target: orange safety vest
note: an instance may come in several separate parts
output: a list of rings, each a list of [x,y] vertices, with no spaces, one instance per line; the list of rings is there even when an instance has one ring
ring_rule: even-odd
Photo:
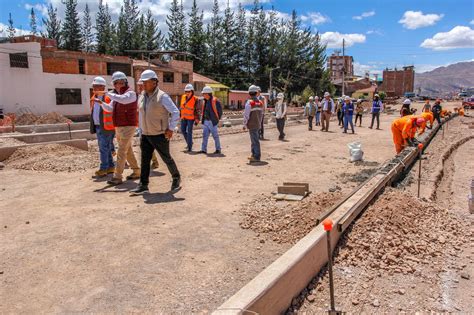
[[[190,120],[194,120],[195,118],[195,109],[197,98],[197,97],[193,95],[190,99],[187,99],[186,95],[183,95],[181,99],[181,103],[180,107],[181,113],[181,119]]]
[[[217,107],[216,109],[216,104],[218,100],[217,98],[213,96],[212,99],[211,106],[214,113],[217,119],[219,120],[220,118],[218,114]],[[204,118],[205,105],[206,101],[206,100],[203,101],[202,110],[202,118]]]
[[[113,113],[109,112],[102,108],[103,112],[103,128],[106,130],[111,131],[115,130],[115,127],[113,123]],[[97,95],[93,94],[90,101],[90,108],[91,112],[92,112],[94,105],[96,96]],[[105,96],[104,101],[109,104],[110,104],[111,101],[109,97]]]

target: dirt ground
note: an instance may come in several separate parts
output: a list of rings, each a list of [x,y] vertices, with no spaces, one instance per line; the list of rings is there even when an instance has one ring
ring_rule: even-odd
[[[364,213],[341,242],[341,248],[335,256],[335,297],[337,309],[351,313],[373,313],[456,312],[469,313],[473,312],[474,290],[472,279],[474,272],[474,215],[469,213],[467,200],[474,167],[474,140],[469,140],[453,150],[452,145],[462,139],[474,135],[474,130],[466,127],[474,118],[460,117],[450,121],[443,137],[442,130],[426,149],[422,166],[422,187],[420,199],[416,198],[418,163],[398,188],[389,189],[371,206]],[[295,298],[293,307],[287,312],[300,314],[322,312],[329,308],[328,273],[324,272],[319,277],[315,278],[301,296]],[[437,169],[444,159],[443,175],[439,176]]]
[[[184,188],[173,195],[169,193],[170,179],[168,171],[162,166],[152,174],[149,196],[131,198],[127,192],[137,184],[131,181],[115,188],[106,187],[105,179],[97,180],[90,179],[94,170],[62,172],[19,170],[8,167],[1,171],[0,192],[0,214],[3,240],[0,255],[0,276],[3,291],[0,306],[1,313],[74,312],[185,312],[213,310],[291,246],[291,242],[276,242],[267,237],[262,244],[262,236],[253,230],[239,227],[245,220],[242,210],[248,204],[269,196],[282,183],[287,181],[308,182],[314,195],[339,191],[344,194],[357,185],[376,167],[393,156],[394,150],[391,140],[390,122],[396,115],[382,115],[381,130],[368,130],[368,114],[364,118],[363,128],[356,128],[356,135],[342,134],[336,122],[331,123],[330,132],[308,131],[306,125],[295,125],[286,130],[287,142],[277,141],[277,129],[267,129],[266,136],[271,140],[262,142],[263,164],[256,166],[245,164],[250,148],[249,136],[245,133],[222,136],[223,156],[207,156],[183,153],[184,142],[173,142],[171,151],[182,174]],[[347,143],[361,141],[365,162],[350,164]],[[214,148],[210,138],[210,152]],[[197,139],[196,148],[201,144]]]

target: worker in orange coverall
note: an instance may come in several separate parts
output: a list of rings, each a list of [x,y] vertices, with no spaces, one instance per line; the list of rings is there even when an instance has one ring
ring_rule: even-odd
[[[393,141],[395,145],[396,153],[398,154],[405,148],[407,144],[413,146],[415,145],[416,139],[414,139],[417,129],[425,122],[424,118],[414,116],[410,115],[399,118],[393,121],[391,128],[393,137]]]
[[[434,117],[433,113],[431,112],[422,112],[421,114],[416,117],[419,117],[424,118],[425,122],[420,126],[418,134],[419,135],[423,134],[428,123],[429,121],[429,127],[427,128],[431,129],[433,127]]]

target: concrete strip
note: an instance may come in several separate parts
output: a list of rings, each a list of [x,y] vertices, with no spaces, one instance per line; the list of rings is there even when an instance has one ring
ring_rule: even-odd
[[[305,187],[303,186],[290,186],[284,185],[286,186],[278,186],[278,194],[285,194],[298,195],[302,196],[306,195],[307,191]]]
[[[73,140],[68,140],[58,141],[46,142],[31,144],[20,145],[14,146],[4,147],[0,147],[0,161],[3,161],[9,158],[18,148],[32,146],[50,144],[62,144],[67,145],[81,149],[87,151],[88,149],[88,143],[86,139],[77,139]]]
[[[27,133],[43,133],[52,132],[65,131],[69,131],[68,125],[65,123],[61,123],[59,124],[51,124],[31,125],[27,125],[15,126],[16,132]],[[84,130],[89,129],[89,122],[80,122],[78,123],[72,123],[70,126],[72,130]]]
[[[80,139],[87,139],[89,140],[96,139],[96,134],[90,134],[90,130],[75,130],[70,133],[67,131],[52,132],[42,133],[20,134],[9,135],[8,138],[14,138],[29,144],[34,143],[46,142],[57,141],[69,140]]]

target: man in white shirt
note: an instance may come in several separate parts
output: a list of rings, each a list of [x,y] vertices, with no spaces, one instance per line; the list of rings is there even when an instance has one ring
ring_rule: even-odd
[[[322,108],[322,127],[321,131],[325,131],[328,132],[329,124],[331,115],[334,113],[335,109],[334,101],[332,99],[329,92],[325,92],[324,94],[324,98],[321,102]]]

